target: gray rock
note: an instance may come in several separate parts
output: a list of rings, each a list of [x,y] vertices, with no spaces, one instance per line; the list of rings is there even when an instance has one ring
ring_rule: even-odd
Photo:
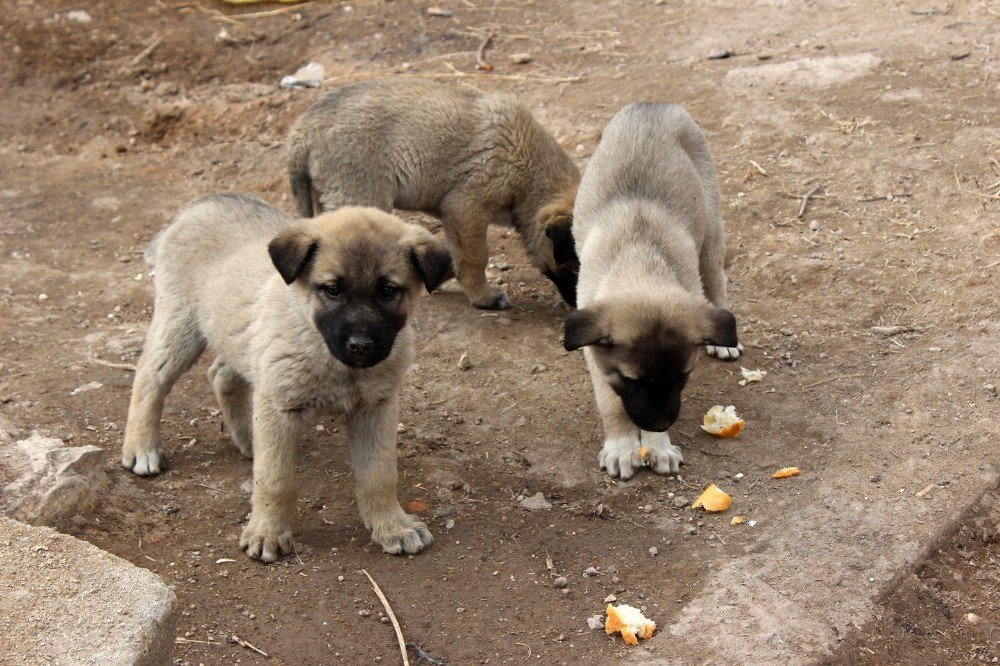
[[[565,576],[561,576],[553,579],[553,587],[557,589],[565,589],[568,585],[568,580]]]
[[[539,492],[534,495],[520,500],[519,504],[521,507],[530,511],[541,510],[547,510],[552,508],[552,504],[545,499],[543,493]]]
[[[0,608],[18,610],[13,613],[5,613],[2,623],[4,654],[16,656],[17,663],[36,664],[54,662],[70,664],[113,664],[149,666],[171,664],[178,617],[175,594],[158,576],[85,542],[44,527],[34,527],[0,516]]]
[[[599,615],[595,615],[587,619],[587,625],[590,630],[596,630],[604,628],[604,620],[603,616]]]
[[[3,498],[0,502],[0,511],[16,519],[38,525],[50,525],[90,509],[96,505],[102,493],[110,483],[103,469],[106,452],[97,446],[67,446],[59,439],[48,438],[35,433],[28,438],[17,442],[0,450],[0,467],[6,470]]]

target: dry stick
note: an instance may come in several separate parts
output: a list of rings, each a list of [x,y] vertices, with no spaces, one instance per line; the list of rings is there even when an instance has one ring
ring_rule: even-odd
[[[87,359],[92,363],[106,367],[117,369],[126,370],[132,372],[136,372],[136,367],[134,364],[126,363],[115,363],[93,356],[92,356]]]
[[[477,68],[484,71],[493,71],[493,66],[485,61],[483,57],[485,51],[496,35],[496,30],[491,30],[483,39],[476,52],[476,56]]]
[[[862,372],[861,374],[845,375],[837,376],[818,381],[808,385],[804,386],[803,389],[810,389],[830,382],[849,379],[857,378],[865,376]]]
[[[403,663],[403,666],[409,666],[409,663],[406,648],[406,644],[400,626],[394,613],[387,599],[378,585],[366,569],[360,570],[369,580],[377,596],[381,602],[394,628]]]
[[[234,634],[231,636],[231,640],[236,643],[243,647],[251,650],[267,658],[270,656],[265,652],[254,646],[248,642]]]
[[[157,35],[149,46],[148,46],[130,61],[129,65],[133,66],[137,65],[150,55],[160,44],[163,39],[161,35]]]
[[[802,218],[805,212],[810,198],[819,190],[824,188],[824,184],[819,184],[815,186],[804,195],[802,196],[802,200],[800,208],[797,216],[798,220]]]
[[[299,10],[314,4],[314,3],[310,1],[273,10],[252,13],[231,15],[231,18],[239,20],[246,19],[253,19],[267,17],[289,12]]]

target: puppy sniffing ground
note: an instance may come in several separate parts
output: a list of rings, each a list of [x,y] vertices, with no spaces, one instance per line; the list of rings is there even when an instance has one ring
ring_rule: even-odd
[[[446,245],[421,228],[372,208],[347,208],[299,222],[248,194],[226,194],[206,197],[185,208],[149,248],[156,271],[154,312],[134,381],[121,463],[138,475],[158,474],[164,464],[159,428],[165,398],[175,382],[208,348],[217,356],[207,373],[236,447],[253,461],[252,511],[239,543],[250,557],[270,562],[291,551],[296,491],[294,475],[295,453],[303,426],[323,414],[345,415],[358,508],[375,541],[388,553],[417,553],[433,541],[425,524],[402,510],[397,499],[396,430],[401,382],[413,357],[413,329],[407,324],[420,289],[434,290],[451,270]]]
[[[682,107],[647,103],[626,106],[608,124],[581,183],[575,207],[573,230],[580,262],[578,309],[565,320],[565,348],[572,351],[583,347],[605,433],[599,464],[611,475],[629,479],[645,462],[660,474],[676,473],[683,457],[666,432],[679,416],[682,391],[690,374],[695,346],[705,344],[710,355],[736,359],[740,353],[735,317],[727,310],[724,229],[719,209],[719,191],[712,158],[704,135]],[[648,460],[640,460],[640,448],[648,446]]]
[[[333,90],[316,101],[294,124],[287,142],[287,159],[291,186],[300,215],[305,217],[345,205],[366,205],[390,211],[394,208],[424,212],[440,217],[454,258],[457,278],[473,306],[498,310],[511,306],[505,292],[487,284],[485,270],[488,262],[487,231],[490,224],[512,224],[523,240],[533,264],[553,282],[566,302],[575,306],[577,263],[571,232],[574,199],[580,176],[573,161],[523,104],[508,94],[481,94],[424,80],[378,79]]]

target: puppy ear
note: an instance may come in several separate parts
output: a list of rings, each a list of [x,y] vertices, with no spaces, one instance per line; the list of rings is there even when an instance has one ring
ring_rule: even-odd
[[[584,308],[573,312],[568,315],[564,324],[564,348],[568,351],[573,351],[588,346],[598,344],[607,344],[608,336],[604,327],[603,318],[599,310],[595,308]]]
[[[454,276],[451,256],[446,244],[426,233],[426,237],[412,245],[410,251],[410,260],[428,292],[433,292],[445,281]]]
[[[701,344],[729,347],[737,347],[739,343],[736,318],[732,312],[727,309],[709,306],[707,310],[703,327]]]
[[[290,284],[304,273],[317,248],[317,240],[298,227],[290,227],[282,232],[269,243],[268,252],[272,261],[286,284]]]
[[[567,217],[561,217],[556,221],[548,224],[545,229],[546,236],[552,241],[553,250],[553,255],[557,265],[561,265],[576,259],[575,247],[571,229],[572,227],[572,214]]]

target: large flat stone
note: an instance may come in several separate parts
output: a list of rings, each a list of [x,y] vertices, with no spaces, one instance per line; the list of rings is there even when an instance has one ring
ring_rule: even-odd
[[[85,542],[45,527],[34,527],[0,516],[0,662],[24,664],[83,664],[152,666],[171,663],[178,616],[175,593],[156,575]]]

